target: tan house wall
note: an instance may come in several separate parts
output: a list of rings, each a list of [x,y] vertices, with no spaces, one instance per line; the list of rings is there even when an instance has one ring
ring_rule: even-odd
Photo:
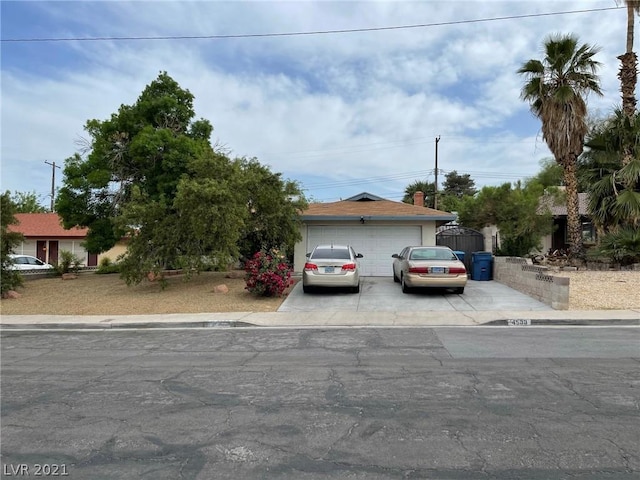
[[[113,264],[114,263],[117,262],[119,256],[124,255],[127,250],[127,244],[124,242],[119,242],[109,250],[98,255],[98,266],[103,258],[109,258]]]

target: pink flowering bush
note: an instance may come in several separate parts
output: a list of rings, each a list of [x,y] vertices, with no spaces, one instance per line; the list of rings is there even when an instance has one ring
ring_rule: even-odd
[[[292,270],[286,261],[286,257],[276,249],[262,250],[254,254],[252,258],[245,263],[246,279],[246,289],[250,292],[262,296],[281,296],[287,287],[293,283],[290,278]]]

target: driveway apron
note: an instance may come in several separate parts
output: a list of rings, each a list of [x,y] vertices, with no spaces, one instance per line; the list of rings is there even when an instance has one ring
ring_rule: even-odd
[[[362,277],[359,295],[344,290],[322,289],[306,294],[302,292],[302,282],[298,282],[278,310],[279,312],[336,311],[371,312],[386,311],[390,312],[447,311],[498,311],[502,310],[535,311],[553,310],[551,307],[526,295],[495,281],[468,281],[464,294],[459,295],[446,290],[417,289],[411,293],[403,294],[399,284],[395,283],[391,277]]]

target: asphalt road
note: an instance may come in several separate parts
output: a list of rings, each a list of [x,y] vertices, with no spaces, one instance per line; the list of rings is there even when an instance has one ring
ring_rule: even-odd
[[[640,479],[640,328],[445,327],[440,328],[298,329],[215,329],[112,331],[2,332],[1,357],[1,447],[3,476],[23,478],[47,471],[74,479],[248,479],[271,478],[302,479]]]

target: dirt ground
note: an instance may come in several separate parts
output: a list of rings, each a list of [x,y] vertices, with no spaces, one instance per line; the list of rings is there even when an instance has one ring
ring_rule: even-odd
[[[120,315],[186,313],[227,312],[249,311],[256,312],[267,312],[276,311],[286,296],[277,298],[259,297],[246,291],[244,278],[225,278],[225,272],[206,272],[192,277],[189,282],[185,282],[182,276],[167,277],[168,286],[162,291],[158,282],[144,281],[138,285],[128,287],[118,274],[97,274],[86,271],[73,280],[63,280],[59,277],[26,280],[23,287],[17,290],[22,296],[16,299],[1,299],[0,304],[0,312],[4,315],[54,314],[63,315]],[[230,290],[226,293],[213,293],[214,286],[225,284]]]
[[[257,297],[246,291],[244,278],[226,278],[223,272],[206,272],[194,277],[187,283],[182,276],[167,277],[168,285],[163,291],[157,282],[144,281],[139,285],[128,287],[117,274],[101,275],[87,272],[79,275],[76,280],[63,280],[59,277],[28,280],[18,291],[22,297],[15,299],[4,299],[0,301],[0,313],[6,315],[50,314],[69,315],[117,315],[224,312],[276,312],[286,296],[278,298]],[[554,274],[570,277],[570,310],[617,309],[640,309],[640,271],[614,272],[579,271],[575,272],[560,272]],[[223,284],[229,288],[228,293],[213,293],[214,287]]]

